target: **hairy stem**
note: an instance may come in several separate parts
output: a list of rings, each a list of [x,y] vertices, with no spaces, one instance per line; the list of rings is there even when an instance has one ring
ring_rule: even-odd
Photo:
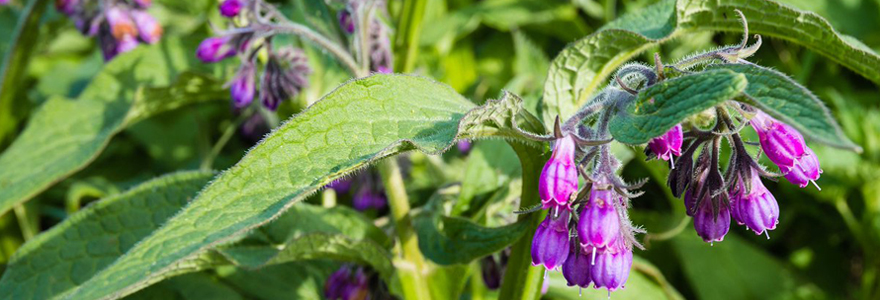
[[[270,24],[266,25],[270,31],[287,34],[292,34],[308,40],[316,44],[330,53],[337,58],[337,60],[353,74],[361,74],[363,72],[349,52],[337,44],[311,29],[303,25],[293,22],[286,22],[281,24]]]
[[[498,299],[524,300],[540,298],[543,278],[544,268],[531,265],[531,244],[535,230],[544,216],[545,212],[540,213],[520,214],[518,220],[527,219],[529,224],[529,230],[512,247],[511,255],[502,282]],[[548,157],[542,155],[541,150],[518,143],[509,143],[520,158],[522,169],[522,180],[521,207],[527,207],[540,203],[540,197],[538,193],[538,180],[544,163]]]
[[[214,161],[234,134],[237,128],[253,114],[253,109],[248,109],[242,113],[230,124],[228,124],[221,136],[211,149],[210,151],[205,157],[200,165],[200,170],[211,170]]]
[[[395,229],[399,242],[399,249],[407,266],[398,268],[404,299],[431,299],[430,289],[424,274],[426,263],[418,247],[417,237],[414,232],[409,214],[410,206],[403,179],[396,158],[389,158],[379,163],[378,169],[381,175],[391,211],[392,218],[395,224]]]

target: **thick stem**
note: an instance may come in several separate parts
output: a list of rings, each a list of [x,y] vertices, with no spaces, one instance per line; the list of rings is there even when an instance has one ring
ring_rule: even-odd
[[[425,261],[418,247],[417,237],[414,232],[409,214],[410,206],[403,179],[396,158],[391,157],[379,163],[378,169],[381,175],[391,211],[392,218],[395,224],[395,229],[399,242],[399,248],[406,266],[398,266],[398,272],[405,299],[431,299],[429,286],[424,276],[425,266]]]
[[[541,294],[541,289],[543,278],[544,268],[531,265],[531,244],[535,230],[544,216],[545,212],[519,215],[518,220],[527,219],[529,226],[526,234],[512,246],[511,255],[503,279],[498,299],[522,300],[539,298]],[[509,143],[518,155],[522,166],[522,180],[521,207],[527,207],[540,203],[540,197],[538,193],[538,181],[543,165],[548,158],[542,154],[541,150],[518,143]]]

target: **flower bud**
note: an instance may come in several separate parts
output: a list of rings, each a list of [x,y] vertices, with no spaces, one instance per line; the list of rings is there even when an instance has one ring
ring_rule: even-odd
[[[717,212],[713,211],[713,204],[709,202],[711,201],[708,197],[703,200],[698,209],[693,216],[694,226],[698,235],[706,242],[712,243],[722,241],[729,230],[730,224],[730,214],[728,208],[724,205],[719,205]]]
[[[204,62],[209,63],[214,63],[235,55],[236,53],[236,48],[232,42],[232,36],[222,36],[220,37],[210,37],[201,42],[196,53],[197,57]]]
[[[562,267],[562,272],[568,286],[578,286],[582,288],[587,288],[591,283],[591,268],[590,270],[591,262],[590,257],[584,254],[579,245],[575,242],[569,253],[569,254]]]
[[[80,1],[81,0],[56,0],[55,3],[56,9],[60,12],[66,15],[71,16],[75,14]]]
[[[577,192],[578,186],[578,173],[575,158],[576,145],[574,140],[571,136],[567,135],[556,140],[552,156],[543,168],[539,182],[539,191],[542,202],[543,208],[559,207],[568,208],[568,202],[572,194]]]
[[[107,9],[105,16],[109,25],[113,37],[121,43],[123,40],[135,38],[138,34],[138,29],[128,13],[121,8],[114,6]]]
[[[224,0],[219,6],[220,13],[225,17],[231,18],[237,16],[240,12],[242,8],[245,4],[243,0]]]
[[[472,143],[468,140],[466,140],[462,139],[464,140],[459,140],[456,145],[458,150],[463,154],[468,154],[472,147]]]
[[[350,12],[348,9],[343,9],[339,11],[339,12],[337,17],[341,28],[348,34],[352,34],[355,30],[355,26],[354,21]]]
[[[806,187],[810,182],[814,182],[819,178],[822,171],[820,168],[817,157],[813,151],[808,147],[805,148],[805,153],[795,164],[791,169],[783,170],[786,179],[790,182],[797,185],[802,188]]]
[[[579,239],[582,245],[592,246],[600,249],[610,245],[617,240],[620,235],[621,225],[619,216],[614,205],[614,201],[619,201],[619,197],[610,189],[597,188],[598,182],[593,185],[589,198],[582,211],[577,226],[577,230]]]
[[[761,234],[768,230],[773,230],[778,222],[779,210],[777,201],[767,188],[763,185],[756,171],[752,169],[752,175],[750,179],[750,185],[751,191],[746,189],[745,183],[740,182],[735,192],[731,192],[731,209],[730,214],[737,222],[746,226],[757,234]]]
[[[122,39],[118,40],[116,53],[119,54],[127,52],[132,50],[138,46],[139,44],[138,40],[133,36],[126,35]]]
[[[793,167],[799,158],[804,155],[806,146],[801,134],[791,127],[775,119],[761,111],[757,111],[756,116],[749,122],[758,135],[761,146],[768,158],[782,169],[787,170]]]
[[[532,264],[536,266],[542,265],[549,270],[554,269],[562,265],[567,258],[570,250],[570,240],[568,227],[569,217],[569,211],[560,209],[557,216],[553,213],[549,213],[544,221],[538,227],[535,232],[531,248]]]
[[[151,7],[152,0],[134,0],[135,3],[138,7],[143,8],[148,8],[150,5]]]
[[[235,108],[243,108],[247,106],[252,102],[255,95],[255,66],[250,62],[245,62],[240,68],[232,82],[230,88],[231,95]]]
[[[375,209],[379,210],[385,207],[387,203],[387,200],[384,194],[380,191],[376,191],[369,187],[362,187],[358,192],[353,198],[353,206],[356,210],[360,211],[364,211],[370,209]]]
[[[648,147],[653,154],[657,156],[657,158],[667,161],[673,158],[673,155],[677,156],[681,156],[681,149],[683,141],[683,133],[681,124],[677,124],[667,132],[660,136],[653,139],[648,143]]]
[[[327,189],[328,188],[335,190],[337,193],[342,194],[346,193],[350,190],[352,183],[353,179],[347,177],[345,178],[341,178],[334,181],[327,185]]]
[[[610,292],[624,287],[625,282],[628,278],[633,261],[633,255],[632,250],[621,245],[616,247],[611,247],[597,255],[595,263],[591,267],[591,275],[595,288],[605,288]]]
[[[0,0],[0,5],[8,5],[10,1],[11,0]]]
[[[324,285],[324,294],[327,299],[338,299],[342,297],[343,291],[347,289],[348,287],[349,278],[351,277],[351,270],[348,266],[344,265],[329,276]]]
[[[263,75],[261,83],[260,98],[263,105],[270,110],[276,110],[281,101],[292,98],[298,95],[301,90],[307,86],[308,82],[307,77],[311,72],[304,54],[300,50],[286,49],[279,53],[271,55]]]
[[[143,41],[149,44],[152,44],[158,41],[161,37],[163,32],[162,28],[153,16],[144,11],[135,10],[131,12],[131,16],[134,20],[137,26],[140,37]]]

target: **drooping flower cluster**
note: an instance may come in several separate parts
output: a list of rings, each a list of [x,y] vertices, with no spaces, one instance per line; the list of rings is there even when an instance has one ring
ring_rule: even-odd
[[[71,18],[80,32],[89,36],[97,37],[105,59],[108,61],[117,55],[132,50],[141,43],[152,44],[158,42],[162,35],[163,31],[161,26],[155,18],[145,10],[151,5],[151,0],[106,1],[86,0],[56,0],[56,10]]]
[[[370,1],[362,0],[350,0],[346,3],[346,7],[338,12],[338,19],[340,27],[344,32],[353,37],[353,41],[358,47],[354,47],[356,54],[364,50],[369,62],[371,71],[383,73],[393,73],[393,57],[389,35],[390,29],[383,21],[381,17],[386,11],[385,7],[387,3],[383,0],[374,0]],[[371,8],[376,9],[372,13],[368,10]]]
[[[351,199],[353,208],[359,211],[364,211],[372,209],[381,212],[387,207],[387,199],[384,191],[375,174],[369,171],[351,177],[338,179],[325,187],[332,189],[338,194],[347,194],[354,187],[356,191]]]
[[[196,55],[202,62],[215,63],[238,55],[241,64],[229,85],[233,107],[240,109],[249,106],[258,95],[263,107],[275,111],[281,102],[296,97],[308,84],[308,76],[311,71],[304,53],[299,49],[288,47],[273,48],[272,41],[273,31],[265,26],[270,19],[277,16],[277,10],[269,4],[245,0],[225,0],[219,5],[220,14],[228,18],[241,18],[239,22],[230,20],[231,28],[217,36],[205,39],[198,47]],[[262,67],[262,74],[257,74],[260,68],[256,55],[265,50],[268,59]],[[259,96],[257,92],[257,78],[259,78]],[[236,24],[247,24],[242,27]]]
[[[369,291],[369,279],[363,268],[349,265],[343,265],[326,280],[324,288],[324,294],[327,300],[363,300],[370,299]]]

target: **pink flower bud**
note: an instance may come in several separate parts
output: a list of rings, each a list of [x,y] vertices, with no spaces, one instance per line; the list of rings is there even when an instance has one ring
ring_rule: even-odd
[[[576,146],[574,139],[568,135],[556,140],[552,156],[543,168],[539,182],[539,191],[542,202],[544,208],[559,207],[568,208],[568,202],[572,194],[577,192],[578,186],[578,173],[576,164],[574,160],[575,156]]]

